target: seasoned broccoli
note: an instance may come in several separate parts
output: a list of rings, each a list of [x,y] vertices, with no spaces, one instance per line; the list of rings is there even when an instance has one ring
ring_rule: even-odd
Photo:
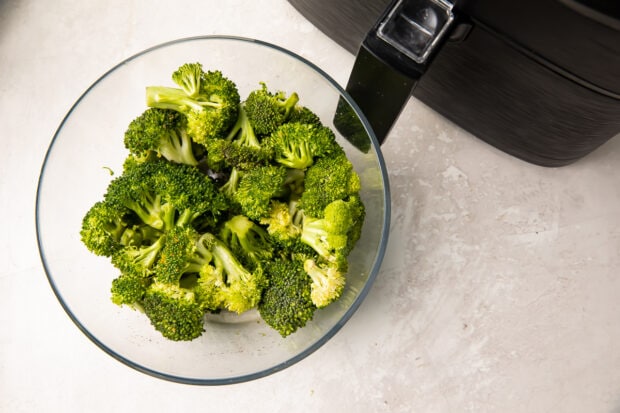
[[[265,322],[285,337],[295,332],[313,318],[316,307],[311,298],[311,291],[312,278],[305,272],[303,262],[292,260],[284,260],[280,259],[272,262],[268,265],[266,270],[270,282],[263,292],[263,295],[258,307],[259,313]]]
[[[204,246],[212,255],[212,264],[216,273],[220,272],[224,274],[224,282],[221,288],[225,309],[238,313],[242,313],[256,307],[259,303],[262,292],[267,282],[262,269],[258,267],[252,272],[243,266],[239,260],[223,242],[210,233],[206,233],[201,236],[200,241]]]
[[[303,220],[302,231],[300,238],[302,242],[310,246],[325,260],[342,268],[346,268],[346,258],[351,248],[351,244],[349,240],[349,235],[351,230],[356,228],[358,221],[364,217],[364,212],[363,205],[358,197],[352,196],[347,202],[341,199],[331,202],[324,210],[324,218],[316,218],[305,215]]]
[[[144,297],[146,290],[153,280],[148,277],[144,277],[133,274],[126,273],[122,273],[112,281],[111,290],[111,301],[119,306],[126,305],[133,308],[142,308],[140,303]]]
[[[313,125],[319,127],[324,126],[319,116],[307,107],[299,105],[296,105],[290,113],[287,123],[299,123]]]
[[[290,168],[301,169],[305,169],[314,163],[315,158],[334,153],[338,153],[342,152],[342,148],[336,143],[334,134],[329,128],[320,126],[298,123],[285,123],[279,127],[268,137],[264,140],[264,145],[273,151],[273,159],[277,162]]]
[[[243,265],[253,269],[268,261],[273,257],[274,251],[274,247],[266,230],[243,215],[236,215],[230,219],[224,224],[220,233],[220,238],[240,260]]]
[[[112,255],[111,260],[112,264],[124,274],[128,274],[132,276],[145,277],[152,275],[161,251],[165,244],[165,238],[162,236],[155,242],[149,245],[129,246],[118,250]]]
[[[259,223],[265,226],[268,233],[274,241],[274,242],[283,247],[290,247],[298,240],[301,235],[303,212],[297,208],[298,200],[292,200],[288,203],[277,200],[271,200],[270,207],[268,214],[260,219]]]
[[[179,112],[167,109],[149,108],[129,124],[124,136],[125,147],[134,155],[143,156],[151,151],[173,162],[194,165],[198,164],[193,151],[193,142],[187,133],[185,116]]]
[[[83,217],[80,238],[89,251],[108,258],[119,273],[111,282],[110,293],[112,303],[142,311],[157,331],[170,340],[194,340],[205,331],[205,313],[258,311],[266,323],[285,337],[305,326],[317,310],[338,299],[344,291],[348,255],[361,235],[366,210],[359,196],[360,180],[331,129],[323,125],[318,115],[299,103],[298,93],[270,92],[264,82],[242,102],[236,85],[219,71],[204,71],[200,63],[186,63],[172,73],[172,80],[179,87],[150,86],[146,92],[147,109],[130,122],[124,134],[124,141],[128,154],[122,166],[122,173],[111,180],[102,199],[94,204]]]
[[[270,163],[272,157],[271,153],[261,146],[260,147],[241,145],[236,141],[229,141],[225,139],[213,139],[206,144],[206,163],[211,170],[218,172],[226,171],[232,168],[236,168],[240,170],[246,170],[266,165]]]
[[[250,92],[244,103],[245,111],[249,120],[256,134],[261,135],[269,135],[287,120],[299,100],[298,93],[292,93],[287,97],[284,92],[273,93],[269,91],[265,83],[261,81],[261,88]]]
[[[358,194],[360,190],[360,180],[359,176],[353,168],[352,164],[348,159],[344,151],[339,151],[337,153],[319,158],[312,166],[307,169],[304,184],[304,191],[300,199],[300,208],[304,210],[306,214],[318,218],[322,218],[324,209],[330,203],[336,200],[345,199],[349,196]]]
[[[199,63],[191,63],[181,66],[173,75],[173,79],[181,88],[161,86],[149,86],[146,90],[146,102],[148,107],[174,110],[185,115],[187,119],[187,130],[194,142],[201,144],[212,138],[222,138],[237,120],[240,97],[236,84],[226,77],[219,71],[204,71]]]
[[[123,247],[123,241],[124,235],[128,228],[130,218],[127,210],[123,208],[116,208],[108,202],[102,201],[98,201],[88,210],[83,219],[80,233],[82,241],[89,250],[96,255],[109,257],[115,252]]]
[[[250,148],[259,149],[260,145],[259,141],[250,122],[243,104],[239,104],[237,119],[225,139],[226,141],[233,142],[241,146]]]
[[[156,330],[160,332],[163,336],[171,340],[178,341],[184,340],[185,341],[194,339],[200,336],[204,331],[204,312],[197,300],[193,291],[174,284],[170,284],[159,282],[154,282],[146,289],[142,302],[142,308]]]
[[[280,166],[268,165],[244,172],[241,176],[236,192],[234,194],[234,199],[241,207],[243,214],[252,219],[259,219],[267,215],[269,210],[269,206],[271,199],[283,196],[287,193],[288,189],[286,185],[288,176],[287,168]]]
[[[320,266],[314,259],[308,259],[304,261],[304,270],[312,280],[311,289],[311,300],[317,308],[323,308],[339,298],[344,290],[346,279],[344,272],[340,270],[337,266],[330,264]]]

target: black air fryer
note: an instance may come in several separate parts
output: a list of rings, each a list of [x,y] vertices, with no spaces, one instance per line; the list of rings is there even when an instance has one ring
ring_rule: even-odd
[[[547,166],[563,166],[580,159],[620,132],[620,2],[599,0],[461,0],[453,3],[443,0],[288,0],[310,21],[357,57],[347,88],[364,112],[380,141],[385,138],[408,98],[412,95],[477,137],[512,155],[532,163]]]

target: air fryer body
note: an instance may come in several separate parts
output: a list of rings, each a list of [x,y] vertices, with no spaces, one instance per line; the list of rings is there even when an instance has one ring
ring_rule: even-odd
[[[504,151],[529,162],[546,166],[562,166],[580,159],[620,132],[620,27],[614,27],[619,21],[616,10],[580,9],[581,3],[562,2],[555,0],[530,0],[519,2],[504,0],[459,1],[455,6],[456,19],[451,35],[438,52],[413,91],[414,96],[444,116],[481,139]],[[288,0],[322,30],[350,51],[356,53],[367,32],[390,2],[385,0],[370,1],[340,0]]]

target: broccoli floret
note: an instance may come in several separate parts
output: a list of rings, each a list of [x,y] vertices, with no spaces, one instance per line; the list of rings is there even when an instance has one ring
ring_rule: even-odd
[[[243,174],[238,168],[232,168],[229,175],[228,179],[220,188],[221,193],[226,197],[231,204],[236,202],[236,195],[238,191],[241,178]]]
[[[348,159],[344,151],[340,151],[332,155],[319,158],[312,166],[307,169],[304,182],[304,191],[300,199],[300,208],[304,210],[306,214],[318,218],[322,218],[325,207],[332,202],[339,199],[344,199],[351,195],[355,195],[359,193],[361,187],[359,176],[354,169],[352,164]]]
[[[267,215],[269,211],[271,199],[286,195],[288,191],[287,184],[288,172],[286,168],[281,166],[268,165],[244,172],[241,176],[236,192],[234,194],[234,199],[241,207],[243,214],[252,219],[257,220]]]
[[[208,166],[211,170],[220,172],[228,170],[231,168],[237,168],[241,170],[246,170],[265,165],[269,163],[272,157],[271,153],[266,151],[262,146],[258,147],[254,146],[242,145],[235,141],[229,141],[225,139],[216,139],[209,141],[206,145],[207,152],[206,161]]]
[[[194,142],[204,145],[208,139],[224,137],[228,130],[237,121],[240,98],[236,84],[226,77],[219,71],[204,71],[199,63],[190,63],[181,66],[173,76],[173,80],[182,88],[177,88],[162,86],[149,86],[146,90],[146,102],[149,107],[174,110],[185,115],[187,119],[187,130]]]
[[[298,203],[296,200],[292,200],[288,203],[276,200],[271,200],[270,207],[268,214],[260,219],[260,224],[265,226],[268,233],[277,244],[283,247],[291,247],[301,235],[303,212],[297,208]]]
[[[223,242],[210,233],[204,233],[199,240],[212,255],[212,265],[216,274],[221,273],[224,275],[224,281],[221,287],[224,308],[230,311],[238,313],[242,313],[256,307],[260,300],[262,292],[266,284],[266,279],[264,275],[263,270],[259,267],[252,272],[242,265],[239,260]]]
[[[308,216],[304,216],[300,240],[311,247],[325,260],[336,265],[340,268],[346,268],[346,259],[351,247],[350,236],[357,236],[357,230],[358,222],[363,219],[364,215],[363,205],[358,197],[353,196],[348,201],[338,200],[331,202],[324,210],[324,218],[316,218]],[[357,229],[352,233],[352,229]]]
[[[172,75],[172,80],[190,97],[198,97],[201,92],[201,82],[203,74],[203,70],[201,65],[196,63],[186,63],[179,67]]]
[[[253,127],[249,121],[244,105],[240,104],[238,110],[238,114],[237,119],[225,139],[226,141],[233,142],[243,147],[247,147],[256,149],[260,149],[260,144]]]
[[[82,241],[89,250],[96,255],[110,257],[113,253],[122,248],[124,243],[128,243],[128,240],[124,240],[124,236],[128,229],[129,221],[127,210],[116,208],[108,202],[98,201],[88,210],[83,219],[80,233]]]
[[[160,162],[151,172],[151,180],[152,190],[160,194],[163,201],[172,204],[178,212],[175,225],[191,224],[199,217],[206,215],[215,222],[228,207],[228,203],[225,198],[208,176],[203,173],[197,168],[187,165],[175,165],[165,162]]]
[[[290,168],[301,169],[305,169],[314,163],[315,158],[337,152],[340,153],[343,149],[336,143],[334,134],[329,128],[325,127],[299,123],[285,123],[279,127],[275,132],[265,139],[264,145],[273,151],[273,159],[281,164]]]
[[[224,224],[220,233],[220,238],[231,250],[233,254],[240,258],[242,264],[252,269],[256,268],[273,257],[274,248],[269,235],[266,230],[243,215],[236,215],[229,220]]]
[[[180,113],[172,110],[149,108],[130,123],[125,133],[124,138],[125,147],[133,154],[140,157],[152,151],[172,162],[194,165],[198,164],[193,151],[193,143],[186,130],[186,117]]]
[[[316,307],[311,298],[311,289],[312,279],[304,270],[303,262],[291,260],[277,260],[270,263],[266,269],[270,284],[264,290],[258,309],[262,318],[268,325],[276,330],[284,337],[288,336],[300,328],[305,326],[313,317]]]
[[[111,301],[119,306],[126,305],[133,308],[142,308],[141,303],[147,288],[151,283],[151,278],[122,273],[112,281],[111,291]]]
[[[192,340],[200,336],[204,331],[204,312],[196,299],[194,292],[190,290],[177,285],[158,282],[154,282],[147,288],[142,301],[142,306],[146,315],[150,320],[155,329],[161,333],[164,337],[176,341],[185,341]]]
[[[161,195],[152,189],[152,177],[156,170],[159,162],[144,162],[140,163],[134,162],[126,162],[124,171],[122,175],[116,178],[109,184],[104,199],[114,208],[119,210],[128,209],[134,212],[140,219],[144,223],[160,230],[164,228],[164,225],[171,222],[174,218],[174,208],[170,205],[163,201]]]
[[[147,277],[152,275],[160,253],[165,244],[165,238],[162,236],[155,242],[149,245],[132,246],[128,246],[116,251],[111,257],[112,264],[124,274],[139,277]]]
[[[296,105],[294,109],[291,111],[287,122],[292,123],[299,123],[313,125],[322,128],[323,124],[318,115],[308,108],[300,105]]]
[[[154,269],[154,277],[157,281],[170,284],[179,284],[182,276],[186,271],[189,265],[190,258],[192,258],[196,249],[196,242],[198,238],[198,233],[190,226],[176,226],[165,233],[165,243],[161,251],[156,265]]]
[[[309,275],[312,280],[311,289],[311,300],[317,308],[323,308],[330,304],[339,298],[344,290],[346,279],[345,274],[336,266],[330,264],[319,266],[316,261],[312,259],[304,260],[304,270]]]
[[[221,212],[227,208],[227,202],[224,196],[215,186],[209,177],[193,166],[181,164],[173,164],[163,160],[151,161],[153,162],[127,163],[123,174],[109,184],[105,199],[116,208],[126,208],[132,211],[146,224],[160,230],[165,230],[174,226],[189,223],[201,216],[208,216],[211,220],[216,221]]]
[[[245,111],[249,120],[256,134],[261,135],[268,135],[272,133],[282,124],[287,121],[299,99],[298,93],[292,93],[287,97],[284,92],[273,93],[269,91],[265,83],[261,82],[261,88],[250,92],[244,103]]]

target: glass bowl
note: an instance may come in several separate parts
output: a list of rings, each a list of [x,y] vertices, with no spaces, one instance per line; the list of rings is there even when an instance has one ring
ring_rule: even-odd
[[[208,36],[183,39],[162,44],[132,56],[105,73],[78,99],[60,125],[47,152],[41,171],[36,200],[36,228],[41,259],[52,289],[65,311],[83,333],[109,355],[137,370],[163,379],[190,384],[218,385],[252,380],[279,371],[303,359],[327,342],[347,322],[366,296],[379,270],[386,246],[390,216],[388,180],[380,149],[371,129],[353,101],[337,83],[312,63],[282,48],[259,41],[234,37]],[[92,255],[81,242],[79,232],[84,214],[104,193],[112,177],[110,171],[120,171],[127,153],[122,138],[130,121],[145,110],[145,87],[152,85],[171,85],[171,73],[185,62],[201,62],[206,70],[220,70],[238,85],[242,98],[265,81],[271,90],[298,91],[301,103],[316,112],[325,124],[333,128],[361,178],[361,196],[368,211],[362,235],[351,255],[346,289],[339,300],[325,309],[317,310],[310,324],[284,339],[253,311],[240,315],[223,314],[209,316],[204,335],[190,342],[174,342],[161,337],[142,313],[113,304],[110,299],[110,285],[117,272],[108,259]],[[334,129],[334,114],[343,108],[358,121],[367,142],[367,150],[359,150]]]

